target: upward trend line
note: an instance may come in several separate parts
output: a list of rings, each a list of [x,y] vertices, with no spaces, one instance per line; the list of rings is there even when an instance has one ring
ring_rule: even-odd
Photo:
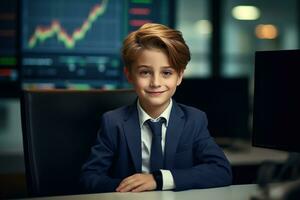
[[[93,24],[97,19],[100,16],[104,14],[107,8],[108,0],[102,0],[102,3],[94,6],[89,14],[87,19],[85,20],[84,21],[80,28],[76,29],[72,34],[73,35],[68,35],[68,34],[61,25],[59,21],[55,20],[53,20],[50,27],[44,27],[38,26],[35,30],[34,34],[30,37],[28,44],[29,48],[34,48],[37,44],[39,42],[41,43],[50,38],[55,36],[56,34],[58,41],[59,41],[63,43],[67,49],[73,49],[77,41],[82,40],[85,36],[88,30],[90,30]]]

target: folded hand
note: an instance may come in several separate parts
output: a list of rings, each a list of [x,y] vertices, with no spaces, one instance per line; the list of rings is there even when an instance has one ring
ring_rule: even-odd
[[[146,191],[155,190],[157,186],[152,174],[144,174],[138,173],[140,174],[135,174],[126,178],[122,180],[118,187],[116,189],[117,192],[139,192]]]

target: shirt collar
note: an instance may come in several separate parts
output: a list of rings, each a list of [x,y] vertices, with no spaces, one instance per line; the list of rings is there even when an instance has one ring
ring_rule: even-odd
[[[166,126],[168,126],[168,124],[172,107],[173,103],[172,99],[170,99],[170,103],[169,104],[162,114],[158,117],[156,119],[150,118],[152,117],[148,115],[141,106],[139,100],[137,102],[137,107],[139,118],[139,122],[141,128],[145,122],[145,121],[149,120],[149,119],[153,121],[157,121],[161,118],[164,118],[166,121]]]

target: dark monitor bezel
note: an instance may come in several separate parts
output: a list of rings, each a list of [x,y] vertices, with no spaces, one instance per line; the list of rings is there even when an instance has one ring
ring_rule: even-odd
[[[174,98],[176,102],[195,107],[205,112],[208,120],[208,128],[212,136],[222,143],[232,142],[234,140],[243,140],[248,143],[251,139],[249,121],[250,106],[249,97],[249,79],[245,77],[237,78],[209,77],[211,78],[185,78],[177,89]]]
[[[292,50],[257,51],[255,53],[254,93],[253,112],[253,123],[252,142],[252,146],[286,151],[291,152],[300,152],[300,143],[297,144],[297,136],[291,134],[298,134],[296,130],[291,130],[291,126],[295,126],[295,112],[300,110],[300,106],[297,106],[291,109],[291,105],[295,105],[297,96],[294,90],[296,88],[292,81],[297,81],[297,74],[300,70],[292,67],[296,66],[300,67],[300,49],[296,49]],[[277,78],[276,84],[272,89],[269,87],[271,83],[265,81]],[[290,113],[289,117],[290,127],[285,123],[288,119],[282,119]],[[286,90],[281,89],[285,86],[292,86],[292,88],[285,88]],[[277,69],[278,67],[282,67],[280,73]],[[277,95],[277,91],[281,91],[281,93]],[[280,138],[276,135],[274,134],[280,134]],[[275,113],[277,117],[271,115]],[[274,123],[269,123],[272,119]],[[268,67],[262,67],[268,64]],[[271,68],[275,69],[272,71],[269,69]],[[281,79],[280,76],[286,77]],[[291,95],[296,95],[295,97]]]

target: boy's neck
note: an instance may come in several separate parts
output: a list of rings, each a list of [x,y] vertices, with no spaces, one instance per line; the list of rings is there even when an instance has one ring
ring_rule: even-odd
[[[151,118],[155,119],[159,117],[167,108],[169,105],[171,100],[169,100],[168,104],[167,104],[163,106],[146,106],[141,103],[143,102],[140,102],[140,104],[143,109]]]
[[[146,111],[149,116],[154,119],[158,118],[163,112],[165,110],[161,109],[153,109],[149,111]]]

